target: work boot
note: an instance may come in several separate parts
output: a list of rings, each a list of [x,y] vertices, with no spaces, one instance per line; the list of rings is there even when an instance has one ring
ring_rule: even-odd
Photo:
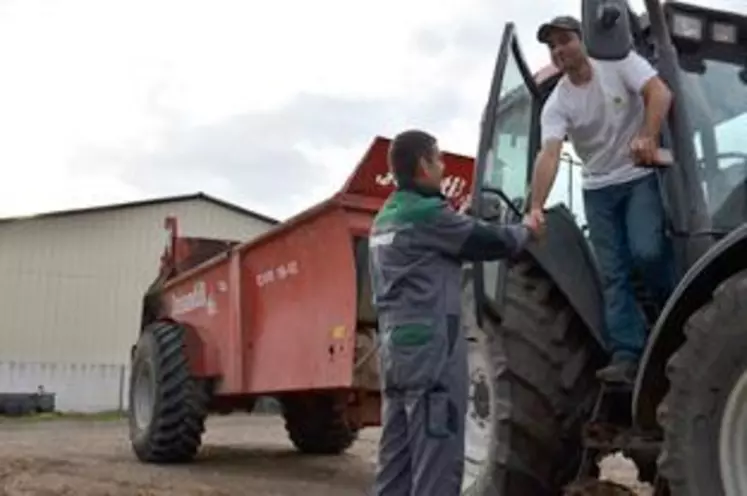
[[[633,385],[634,384],[637,372],[637,362],[629,359],[613,359],[609,365],[597,371],[596,375],[598,379],[608,383],[625,384]]]

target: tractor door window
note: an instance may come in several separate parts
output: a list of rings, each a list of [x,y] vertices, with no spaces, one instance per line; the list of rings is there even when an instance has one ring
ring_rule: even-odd
[[[705,64],[705,72],[701,74],[685,73],[686,93],[695,131],[695,146],[703,189],[714,229],[730,230],[747,221],[747,141],[747,83],[739,74],[743,68],[738,65],[709,60]]]
[[[481,188],[475,188],[483,218],[492,222],[512,222],[521,211],[528,192],[529,173],[537,139],[535,122],[538,109],[538,92],[532,75],[525,63],[515,36],[515,25],[508,23],[504,32],[481,128],[477,175]],[[479,279],[476,293],[498,307],[503,283],[503,264],[498,261],[479,263]],[[505,207],[505,201],[510,201],[514,208]],[[497,212],[497,215],[490,215],[488,211]]]
[[[517,56],[519,47],[512,43],[512,48],[509,52],[499,96],[490,150],[488,154],[484,182],[484,186],[502,190],[514,203],[520,203],[527,195],[530,160],[530,137],[534,99],[532,91],[526,82]]]

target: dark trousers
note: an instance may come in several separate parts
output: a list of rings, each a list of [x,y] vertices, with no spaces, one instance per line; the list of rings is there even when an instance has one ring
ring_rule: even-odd
[[[644,318],[636,302],[630,276],[634,267],[639,269],[646,285],[661,307],[667,299],[676,284],[676,277],[671,243],[665,233],[665,218],[657,176],[652,173],[642,178],[626,183],[584,191],[584,202],[591,243],[600,269],[603,282],[608,343],[614,359],[638,360],[646,342],[646,326]]]

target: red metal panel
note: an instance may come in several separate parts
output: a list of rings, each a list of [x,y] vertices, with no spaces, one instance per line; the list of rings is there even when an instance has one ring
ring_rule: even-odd
[[[294,229],[257,246],[250,247],[243,253],[241,268],[245,285],[243,329],[248,347],[245,375],[248,391],[263,393],[320,388],[350,387],[352,383],[352,368],[356,319],[356,280],[351,238],[344,210],[332,202],[323,213],[296,225]]]
[[[168,315],[175,320],[189,324],[199,333],[202,341],[208,342],[210,347],[216,351],[220,363],[219,368],[222,379],[221,390],[225,392],[241,392],[243,388],[242,380],[243,360],[241,334],[238,324],[240,318],[237,314],[241,288],[236,282],[237,277],[230,272],[233,264],[238,269],[238,253],[233,253],[221,261],[192,272],[185,278],[179,279],[165,289],[163,298]],[[193,371],[199,376],[209,375],[214,372],[214,364],[207,363],[206,369]]]

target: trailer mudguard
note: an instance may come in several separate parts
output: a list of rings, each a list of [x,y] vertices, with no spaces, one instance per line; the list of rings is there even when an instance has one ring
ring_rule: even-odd
[[[715,244],[699,259],[690,267],[673,292],[653,328],[639,366],[639,370],[633,393],[632,409],[634,421],[638,426],[647,429],[658,429],[656,418],[656,409],[668,390],[668,381],[665,374],[667,363],[672,354],[685,342],[684,327],[689,317],[709,300],[714,290],[731,275],[747,267],[747,224],[744,224]]]
[[[606,343],[603,338],[604,320],[604,312],[602,286],[596,264],[587,241],[572,214],[563,203],[549,208],[545,214],[547,227],[545,239],[537,243],[532,243],[528,250],[537,263],[546,271],[551,279],[568,300],[571,306],[587,327],[601,347],[606,350]]]

